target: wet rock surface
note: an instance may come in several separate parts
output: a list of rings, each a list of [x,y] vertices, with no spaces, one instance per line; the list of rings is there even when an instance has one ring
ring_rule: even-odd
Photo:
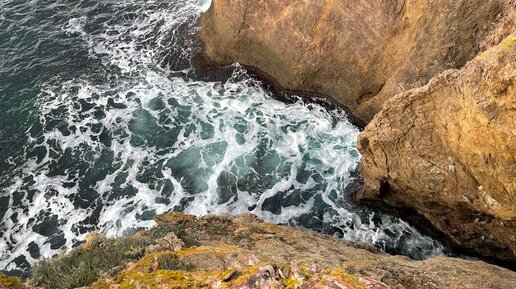
[[[131,250],[123,254],[126,258],[115,271],[98,273],[98,278],[90,284],[82,284],[88,288],[295,288],[346,288],[350,289],[427,288],[511,288],[516,286],[516,273],[481,261],[470,261],[445,257],[440,257],[422,261],[414,261],[405,257],[388,255],[366,245],[352,244],[345,241],[299,229],[266,223],[251,215],[232,216],[228,215],[210,215],[200,218],[175,212],[156,217],[158,226],[152,230],[139,232],[134,236],[124,240],[118,240],[119,244],[132,242]],[[45,263],[46,270],[36,269],[31,284],[52,288],[54,275],[41,275],[41,272],[54,272],[56,263]],[[98,235],[76,250],[99,250],[112,247],[114,243]],[[176,240],[175,236],[183,242],[184,248],[172,247],[156,250],[148,244],[159,244],[169,240]],[[69,255],[61,256],[61,262],[73,256],[80,259],[85,253],[78,255],[72,251]]]

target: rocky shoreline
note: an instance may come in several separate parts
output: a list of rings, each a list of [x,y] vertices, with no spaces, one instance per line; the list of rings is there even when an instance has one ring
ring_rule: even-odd
[[[195,60],[204,69],[227,73],[224,66],[237,61],[268,84],[276,96],[286,100],[298,96],[346,109],[353,123],[363,128],[357,144],[362,154],[360,173],[363,179],[355,197],[356,201],[397,215],[446,242],[454,250],[477,256],[501,265],[505,268],[480,261],[440,256],[421,261],[387,254],[368,245],[353,243],[301,229],[265,223],[252,215],[209,215],[201,218],[176,212],[154,217],[158,227],[139,231],[135,235],[111,240],[93,233],[86,243],[68,253],[39,263],[32,269],[31,278],[24,283],[20,279],[0,274],[0,289],[78,288],[103,289],[146,288],[321,288],[374,289],[461,288],[516,288],[516,231],[516,0],[462,1],[380,1],[362,0],[352,3],[333,1],[283,1],[213,0],[211,7],[200,19],[203,52]]]
[[[366,184],[357,196],[358,200],[381,201],[392,207],[411,207],[424,216],[460,248],[510,262],[516,259],[516,186],[515,179],[516,150],[515,119],[516,90],[514,86],[516,78],[516,33],[511,35],[500,44],[486,51],[459,70],[451,70],[434,77],[427,86],[404,93],[389,100],[359,138],[358,145],[362,153],[361,170]]]
[[[238,62],[271,78],[284,89],[317,93],[325,96],[338,105],[348,108],[352,115],[366,125],[358,145],[363,157],[360,170],[365,184],[356,197],[357,201],[394,213],[440,236],[455,250],[484,257],[512,268],[516,259],[516,147],[516,131],[514,127],[516,46],[512,32],[516,31],[516,2],[504,0],[457,2],[441,1],[393,1],[386,3],[366,0],[354,5],[333,1],[315,1],[270,3],[262,2],[214,0],[211,7],[201,18],[201,37],[207,57],[220,65]]]

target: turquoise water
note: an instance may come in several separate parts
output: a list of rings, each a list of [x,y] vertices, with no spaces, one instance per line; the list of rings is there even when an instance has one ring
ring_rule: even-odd
[[[261,82],[252,77],[240,66],[234,64],[227,77],[208,77],[197,73],[191,56],[197,45],[197,18],[209,3],[194,0],[142,1],[45,1],[1,1],[0,12],[0,190],[0,270],[23,271],[39,259],[51,256],[80,243],[90,231],[102,230],[112,237],[130,233],[139,228],[153,226],[152,216],[174,209],[197,215],[222,212],[237,213],[250,212],[272,222],[300,226],[330,234],[349,240],[370,243],[391,253],[407,255],[418,259],[442,253],[442,246],[398,219],[352,205],[348,200],[358,181],[356,173],[360,156],[355,146],[358,130],[348,121],[344,112],[300,101],[288,104],[274,99]]]

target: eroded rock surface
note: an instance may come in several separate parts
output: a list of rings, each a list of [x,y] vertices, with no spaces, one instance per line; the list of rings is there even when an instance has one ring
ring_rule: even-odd
[[[98,235],[89,239],[88,243],[57,260],[38,266],[31,282],[49,289],[55,282],[56,272],[62,272],[63,264],[84,264],[81,259],[93,250],[117,250],[122,245],[131,249],[121,254],[127,258],[116,270],[111,268],[106,272],[99,272],[97,281],[87,284],[87,288],[119,289],[126,288],[265,288],[374,289],[458,288],[516,288],[516,273],[481,261],[470,261],[444,257],[439,257],[423,261],[414,261],[405,257],[388,255],[368,246],[355,244],[299,229],[266,223],[251,215],[232,216],[228,215],[211,215],[200,218],[175,212],[171,212],[156,218],[158,226],[152,230],[139,232],[133,237],[112,241],[107,240]],[[156,250],[155,244],[177,244],[177,237],[182,240],[181,246],[162,247],[164,250]],[[75,272],[81,268],[69,270],[69,265],[66,272]]]
[[[356,197],[363,201],[383,203],[396,208],[414,208],[435,226],[461,247],[488,256],[510,261],[516,261],[516,32],[498,45],[481,54],[460,70],[449,70],[436,77],[426,86],[403,93],[389,100],[381,111],[359,137],[358,146],[363,155],[360,169],[365,181],[365,189]]]
[[[354,115],[367,123],[380,109],[387,99],[408,89],[424,85],[435,75],[447,69],[460,67],[477,55],[480,49],[496,40],[495,35],[486,40],[486,35],[496,28],[499,36],[511,28],[512,22],[507,20],[504,27],[498,24],[515,5],[512,0],[479,0],[457,1],[398,0],[382,1],[371,0],[343,1],[326,0],[282,1],[213,0],[211,7],[201,18],[201,37],[205,45],[205,51],[210,59],[225,64],[236,62],[256,68],[272,77],[284,88],[319,93],[328,96],[337,103],[352,110]]]

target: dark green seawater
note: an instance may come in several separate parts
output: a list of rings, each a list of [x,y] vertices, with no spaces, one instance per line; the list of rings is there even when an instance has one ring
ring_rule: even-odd
[[[355,241],[367,242],[392,253],[406,255],[419,259],[442,253],[442,245],[395,218],[352,205],[348,200],[357,181],[356,171],[360,156],[355,145],[358,130],[347,119],[345,113],[300,101],[288,104],[274,99],[267,89],[238,65],[229,68],[228,77],[200,77],[192,63],[192,55],[198,44],[197,16],[210,4],[205,1],[187,0],[146,1],[30,0],[21,1],[1,0],[0,9],[0,270],[22,272],[39,259],[51,256],[80,243],[90,231],[103,230],[110,236],[128,234],[138,228],[154,226],[153,216],[174,209],[198,215],[221,212],[238,213],[250,212],[272,222],[301,226]]]

